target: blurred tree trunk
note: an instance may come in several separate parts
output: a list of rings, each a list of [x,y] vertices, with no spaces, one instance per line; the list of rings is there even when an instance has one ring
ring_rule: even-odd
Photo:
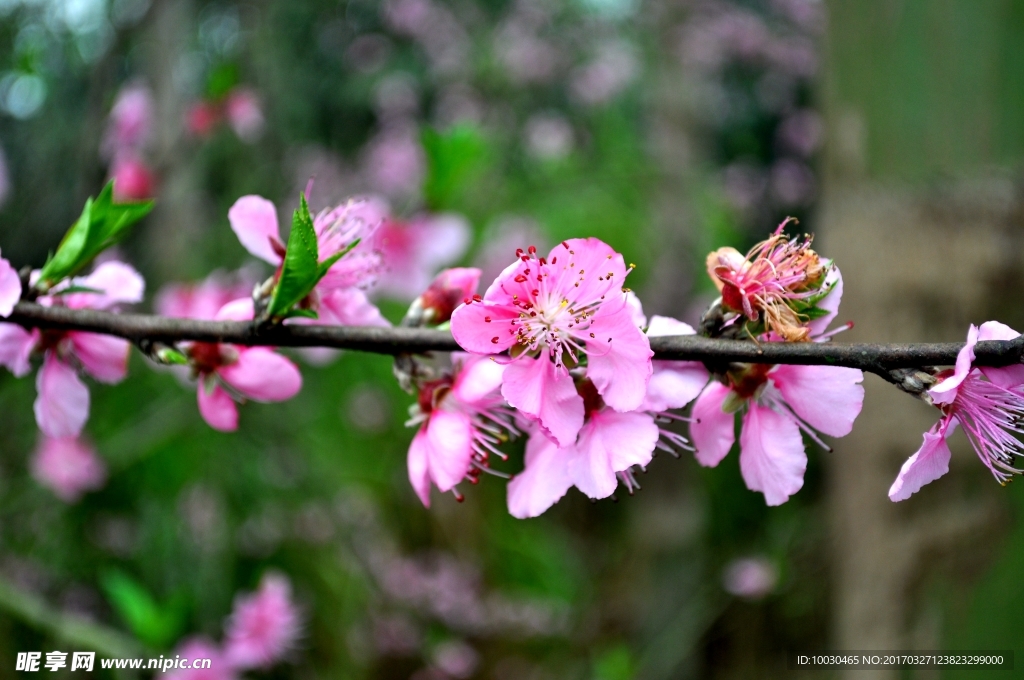
[[[991,319],[1012,292],[999,282],[1021,280],[1020,217],[1023,201],[1012,172],[1022,157],[1020,68],[1024,26],[1020,7],[1007,1],[942,0],[933,2],[872,0],[860,3],[831,2],[823,101],[829,134],[819,224],[821,250],[839,261],[846,283],[841,320],[854,319],[858,325],[842,339],[852,341],[963,340],[969,325]],[[891,503],[885,496],[903,461],[920,446],[922,433],[937,420],[938,411],[868,376],[864,410],[852,434],[828,454],[835,565],[834,647],[847,650],[941,649],[947,624],[930,588],[939,572],[958,585],[987,553],[976,548],[991,543],[993,521],[1007,510],[1007,492],[992,481],[960,435],[955,438],[951,473],[902,504]],[[854,674],[857,678],[901,678],[898,671]]]

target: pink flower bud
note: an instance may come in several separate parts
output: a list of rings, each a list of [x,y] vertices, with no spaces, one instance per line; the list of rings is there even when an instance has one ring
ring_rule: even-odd
[[[144,200],[153,197],[155,186],[154,176],[142,161],[133,155],[125,155],[116,158],[110,170],[110,175],[114,182],[114,198],[118,201],[131,201]]]

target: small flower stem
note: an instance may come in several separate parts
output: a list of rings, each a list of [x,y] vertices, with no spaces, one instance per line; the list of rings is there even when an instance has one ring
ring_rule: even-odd
[[[400,327],[387,328],[373,327],[263,324],[227,321],[204,321],[137,314],[117,314],[93,310],[44,307],[34,303],[20,302],[6,321],[28,328],[87,331],[121,337],[136,344],[157,343],[172,344],[185,341],[220,342],[249,346],[324,347],[356,350],[388,355],[437,351],[456,351],[460,349],[448,331]],[[656,359],[700,361],[713,366],[732,362],[839,366],[867,370],[897,385],[901,380],[890,373],[898,369],[953,365],[964,343],[759,343],[681,335],[653,337],[650,341]],[[974,365],[998,367],[1021,363],[1024,352],[1024,335],[1012,341],[987,341],[976,344]]]

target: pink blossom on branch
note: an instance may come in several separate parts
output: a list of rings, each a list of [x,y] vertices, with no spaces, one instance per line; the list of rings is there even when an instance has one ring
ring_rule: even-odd
[[[513,413],[506,405],[499,391],[505,367],[487,357],[454,354],[452,374],[421,385],[409,425],[419,425],[408,452],[408,472],[411,485],[425,507],[430,507],[430,488],[432,483],[442,492],[452,491],[464,478],[474,484],[482,472],[488,471],[491,455],[505,458],[496,448],[500,443],[517,434]]]
[[[43,352],[43,364],[37,376],[38,395],[34,407],[37,423],[44,434],[53,438],[74,437],[81,433],[89,412],[89,392],[78,376],[83,372],[102,382],[114,384],[126,377],[130,342],[119,338],[82,331],[29,331],[12,324],[0,324],[0,363],[18,377],[27,374],[31,367],[29,361],[34,352]],[[38,298],[37,303],[46,306],[65,306],[72,309],[111,309],[121,304],[141,302],[145,284],[140,275],[129,265],[115,261],[108,261],[98,266],[90,275],[73,279],[52,289],[51,294]],[[90,292],[61,292],[72,287],[90,289]]]
[[[1024,417],[1024,366],[1014,365],[1001,368],[973,367],[975,346],[978,341],[1016,339],[1020,334],[1000,322],[988,321],[979,328],[971,324],[965,346],[961,349],[954,369],[938,374],[939,382],[926,393],[926,399],[941,411],[942,417],[924,436],[922,445],[903,465],[889,492],[891,501],[905,500],[924,486],[947,473],[951,456],[947,441],[958,425],[962,427],[976,453],[1000,484],[1005,484],[1022,471],[1014,466],[1016,457],[1024,456],[1024,444],[1016,437],[1024,433],[1021,422]]]
[[[100,489],[106,480],[106,471],[105,466],[92,447],[74,437],[54,438],[43,436],[30,462],[30,469],[33,477],[41,484],[49,488],[62,500],[67,503],[76,503],[85,492]]]
[[[476,293],[481,273],[477,268],[453,268],[441,271],[426,289],[413,302],[402,321],[403,325],[415,326],[430,325],[436,326],[449,321],[454,310],[467,299],[471,298]]]
[[[336,207],[321,211],[314,217],[314,228],[317,235],[319,260],[323,261],[348,247],[358,238],[361,243],[335,263],[317,285],[308,302],[310,308],[318,313],[320,319],[314,323],[385,326],[389,325],[375,305],[370,302],[364,290],[374,283],[381,268],[381,254],[372,244],[372,237],[386,215],[386,207],[374,199],[354,199]],[[252,255],[277,267],[281,265],[285,248],[279,229],[276,208],[269,200],[249,194],[238,199],[228,213],[230,225],[242,244]],[[295,322],[307,321],[297,318]]]
[[[378,290],[381,295],[402,300],[412,300],[424,290],[439,269],[455,262],[464,255],[470,244],[471,233],[468,222],[462,216],[452,213],[432,215],[420,215],[408,221],[386,218],[373,236],[373,245],[382,253],[384,268],[378,280]]]
[[[7,259],[0,257],[0,317],[8,317],[12,312],[15,305],[20,299],[22,294],[22,287],[20,278],[17,272]]]
[[[233,610],[228,620],[224,645],[224,657],[228,665],[239,670],[266,668],[281,660],[283,656],[293,648],[301,634],[302,622],[299,611],[292,599],[290,583],[284,575],[271,573],[264,575],[256,592],[248,595],[236,597]]]
[[[572,445],[583,426],[585,409],[569,371],[586,361],[585,376],[590,379],[606,405],[618,412],[633,411],[642,405],[652,370],[650,345],[646,335],[635,325],[622,286],[629,271],[620,255],[597,238],[567,240],[553,249],[547,258],[537,257],[535,249],[517,252],[518,261],[508,267],[481,297],[459,307],[452,316],[452,332],[459,345],[470,352],[487,355],[512,352],[503,376],[502,393],[507,402],[532,420],[559,445]]]

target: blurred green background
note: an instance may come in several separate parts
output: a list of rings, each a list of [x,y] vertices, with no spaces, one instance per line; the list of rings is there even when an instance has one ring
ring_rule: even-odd
[[[1019,292],[1024,281],[1024,193],[1017,173],[1024,150],[1024,4],[1010,0],[399,0],[208,2],[183,0],[3,0],[0,4],[1,247],[15,266],[40,264],[111,170],[100,147],[111,106],[124,85],[145,85],[153,96],[154,132],[144,152],[158,206],[120,249],[146,275],[149,301],[165,283],[195,280],[251,261],[227,225],[227,210],[241,194],[260,193],[288,212],[312,176],[314,211],[354,194],[385,194],[397,216],[456,211],[472,224],[473,244],[460,262],[494,271],[522,247],[578,236],[600,236],[638,266],[630,279],[648,311],[695,322],[714,292],[703,273],[704,254],[716,246],[748,248],[789,214],[820,235],[819,249],[844,267],[852,340],[957,340],[969,323],[995,318],[1024,328]],[[406,481],[405,454],[414,431],[402,427],[412,398],[397,388],[387,357],[347,353],[323,367],[302,362],[303,392],[285,404],[244,406],[237,434],[218,434],[199,419],[193,390],[134,354],[129,379],[117,387],[90,383],[94,407],[85,433],[109,469],[104,487],[66,504],[28,473],[38,435],[31,408],[35,381],[0,375],[0,676],[12,675],[17,651],[78,649],[83,619],[90,634],[114,631],[109,647],[166,654],[188,635],[220,637],[236,593],[253,590],[269,568],[287,574],[307,621],[299,648],[263,675],[278,677],[464,679],[782,678],[791,649],[1013,649],[1024,629],[1024,488],[995,486],[967,448],[955,449],[954,473],[897,507],[885,498],[888,485],[933,418],[927,407],[867,379],[869,406],[850,439],[829,454],[811,445],[806,486],[789,503],[770,509],[742,484],[735,454],[710,471],[687,459],[656,458],[636,496],[592,503],[575,491],[538,520],[509,518],[501,480],[490,479],[422,509]],[[263,124],[241,132],[224,121],[195,130],[196,105],[216,106],[239,87],[256,94]],[[974,677],[952,672],[858,674],[878,678]],[[754,565],[761,587],[736,588],[736,570]],[[392,323],[400,319],[409,300],[378,300]]]

